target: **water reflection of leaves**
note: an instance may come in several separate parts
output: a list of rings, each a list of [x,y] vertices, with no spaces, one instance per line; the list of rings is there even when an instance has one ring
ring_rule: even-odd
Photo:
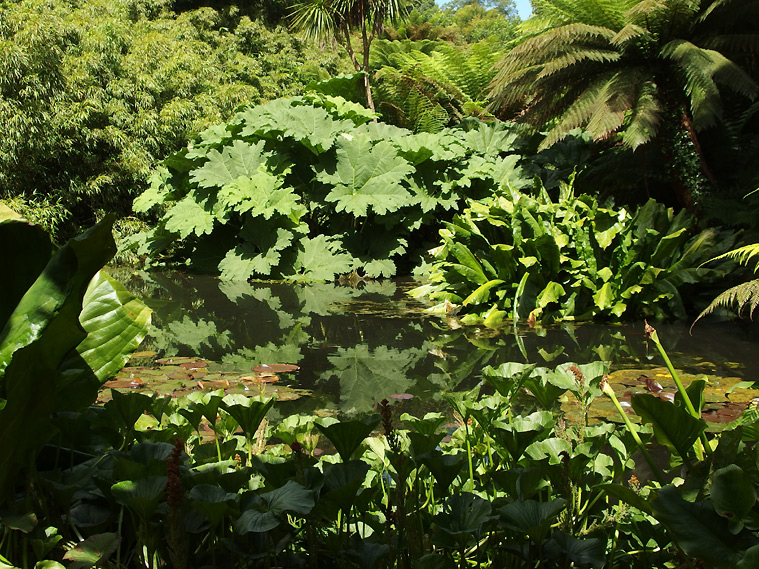
[[[409,374],[417,362],[426,355],[426,350],[419,348],[412,348],[404,350],[380,346],[373,350],[363,343],[351,348],[338,348],[336,354],[327,358],[334,368],[321,374],[321,380],[327,380],[336,376],[340,384],[340,398],[342,411],[348,414],[365,413],[370,411],[376,402],[392,394],[408,392],[416,381]]]

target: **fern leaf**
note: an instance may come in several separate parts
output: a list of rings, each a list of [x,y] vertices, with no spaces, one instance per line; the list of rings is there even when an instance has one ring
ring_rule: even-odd
[[[719,308],[725,308],[734,311],[739,317],[743,317],[746,310],[748,310],[748,318],[753,319],[754,313],[759,306],[759,279],[755,279],[728,289],[716,297],[699,315],[694,322],[694,324],[703,317],[713,312]]]

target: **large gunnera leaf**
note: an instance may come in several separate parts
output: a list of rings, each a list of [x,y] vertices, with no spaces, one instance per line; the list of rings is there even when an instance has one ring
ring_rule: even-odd
[[[224,148],[222,152],[214,149],[208,152],[208,160],[204,165],[190,173],[190,179],[203,188],[221,187],[243,176],[251,176],[258,171],[259,167],[265,163],[267,156],[263,151],[264,141],[251,144],[240,140],[234,140],[231,145]]]
[[[266,220],[276,214],[298,218],[306,211],[299,204],[299,198],[292,188],[282,188],[282,181],[277,177],[265,172],[257,172],[249,177],[240,177],[223,187],[218,193],[218,201],[225,209],[231,209],[240,213],[248,213],[252,216],[261,216]]]
[[[377,214],[382,215],[397,210],[410,202],[411,196],[401,183],[412,171],[411,165],[397,154],[397,150],[390,142],[382,141],[373,146],[367,136],[342,137],[338,143],[337,164],[334,172],[321,171],[316,176],[319,181],[334,186],[326,197],[326,201],[336,203],[336,210],[350,213],[358,217],[366,217],[370,208]]]

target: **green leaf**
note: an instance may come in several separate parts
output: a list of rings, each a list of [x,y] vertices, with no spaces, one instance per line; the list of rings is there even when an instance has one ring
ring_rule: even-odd
[[[130,480],[119,482],[111,486],[111,492],[114,498],[118,503],[128,507],[136,513],[145,521],[149,520],[152,515],[155,511],[165,492],[167,479],[166,476],[153,476],[134,481]]]
[[[394,146],[388,142],[383,141],[373,146],[368,137],[356,135],[349,138],[342,137],[338,143],[336,169],[331,173],[324,170],[317,173],[316,179],[333,187],[324,199],[335,204],[336,211],[349,213],[359,217],[367,217],[370,206],[374,213],[382,215],[399,209],[411,200],[411,196],[401,183],[412,171],[410,164],[398,155]]]
[[[268,220],[277,213],[295,220],[299,219],[305,210],[299,203],[300,198],[290,187],[282,188],[282,180],[265,172],[257,172],[248,177],[241,177],[225,185],[217,194],[220,205],[240,213],[249,213],[252,217],[260,216]]]
[[[443,512],[434,517],[435,524],[446,533],[455,536],[473,534],[479,534],[484,524],[491,519],[491,507],[489,502],[478,496],[467,492],[461,492],[453,495],[446,499]]]
[[[756,503],[757,493],[751,478],[738,465],[732,464],[715,471],[712,480],[710,499],[715,511],[721,516],[729,520],[731,533],[738,533],[743,527],[741,520],[745,517]]]
[[[203,235],[210,234],[214,230],[215,215],[202,206],[191,193],[181,200],[173,205],[164,217],[166,230],[173,233],[178,233],[181,239],[185,239],[193,234],[199,237]]]
[[[264,140],[252,144],[239,140],[234,140],[229,146],[225,146],[222,152],[212,148],[208,153],[208,159],[200,168],[190,171],[190,180],[197,183],[200,187],[207,188],[222,187],[242,177],[250,177],[257,173],[260,166],[264,165],[267,157],[263,152],[264,146]]]
[[[461,302],[465,306],[470,305],[475,305],[487,302],[490,297],[490,293],[491,289],[505,283],[505,281],[499,279],[495,279],[481,285],[466,298]]]
[[[703,419],[697,419],[689,414],[687,410],[649,394],[639,394],[633,396],[631,400],[632,406],[636,413],[641,416],[643,421],[652,424],[657,441],[676,453],[686,461],[695,442],[707,426]]]
[[[353,455],[364,440],[374,429],[379,424],[380,420],[378,416],[369,416],[359,420],[349,421],[343,421],[326,426],[316,423],[315,425],[319,430],[334,446],[344,463],[350,461]]]
[[[282,252],[292,244],[294,235],[292,231],[281,227],[263,237],[255,243],[243,243],[228,252],[219,264],[220,279],[224,281],[244,281],[255,277],[270,276],[274,268],[278,266]]]
[[[69,567],[69,569],[88,569],[97,565],[98,563],[105,562],[108,558],[116,549],[121,541],[121,537],[115,533],[101,533],[89,537],[75,546],[64,554],[63,558],[70,561],[75,561]]]
[[[755,546],[759,541],[755,536],[733,535],[729,530],[727,520],[717,514],[709,502],[686,502],[674,486],[665,486],[656,492],[650,502],[656,519],[665,525],[681,549],[688,555],[704,561],[710,567],[734,567],[747,547]]]
[[[251,532],[264,532],[276,528],[285,518],[284,514],[291,513],[302,515],[307,515],[315,506],[313,491],[307,489],[292,479],[279,488],[261,495],[262,502],[261,509],[250,509],[245,511],[234,524],[235,533],[244,534]]]
[[[353,267],[353,260],[348,254],[340,250],[339,243],[332,241],[327,235],[321,234],[314,237],[300,240],[297,256],[293,265],[294,273],[290,275],[285,275],[288,279],[295,280],[320,281],[330,281],[334,279],[335,275],[349,272]]]
[[[52,256],[52,243],[49,236],[41,227],[33,225],[19,219],[12,213],[8,218],[0,219],[0,241],[3,245],[3,263],[5,271],[14,278],[7,278],[0,280],[0,332],[23,296],[42,272]],[[26,244],[22,247],[15,244]]]
[[[517,500],[498,509],[498,511],[504,524],[515,531],[526,534],[536,543],[542,543],[549,531],[554,520],[564,508],[566,503],[565,499],[554,499],[548,502],[540,502],[533,500]]]

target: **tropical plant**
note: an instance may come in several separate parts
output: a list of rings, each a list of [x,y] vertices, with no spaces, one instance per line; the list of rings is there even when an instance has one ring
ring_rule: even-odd
[[[553,201],[545,190],[532,197],[510,190],[501,191],[489,198],[469,202],[467,208],[441,230],[442,244],[432,252],[436,260],[430,274],[430,283],[413,290],[412,294],[441,303],[437,308],[443,314],[455,309],[463,323],[482,322],[495,327],[506,320],[583,319],[601,316],[615,318],[624,316],[685,317],[685,309],[679,289],[684,284],[714,280],[723,274],[717,269],[698,268],[700,264],[718,252],[730,247],[733,237],[713,229],[699,231],[692,217],[684,211],[677,213],[652,200],[631,215],[628,211],[601,207],[593,197],[575,196],[570,185],[563,184],[558,200]]]
[[[54,414],[80,411],[94,402],[101,384],[120,369],[144,336],[150,319],[150,311],[119,284],[99,270],[116,251],[110,229],[114,218],[105,219],[92,229],[55,251],[46,233],[39,227],[30,225],[6,208],[0,207],[0,239],[11,278],[5,280],[0,308],[0,478],[0,504],[16,495],[16,484],[33,469],[35,455],[55,434],[51,424]]]
[[[457,47],[443,43],[419,46],[422,50],[418,49],[416,42],[389,42],[381,40],[376,43],[372,53],[373,60],[382,64],[375,75],[376,81],[375,90],[378,107],[385,121],[418,132],[439,132],[443,127],[455,125],[467,116],[486,117],[486,89],[495,74],[491,70],[495,62],[503,56],[496,41],[485,41],[466,47]]]
[[[366,101],[370,110],[374,111],[375,107],[373,99],[369,71],[370,48],[373,41],[383,30],[386,22],[394,23],[404,18],[406,14],[406,4],[400,0],[301,0],[294,4],[292,16],[292,27],[303,33],[306,38],[322,41],[327,38],[334,38],[347,52],[357,72],[363,73]],[[361,49],[358,58],[353,47],[351,35],[360,33]]]
[[[745,102],[759,96],[753,47],[759,34],[757,4],[751,0],[675,0],[600,2],[539,0],[534,3],[534,16],[521,26],[524,40],[503,57],[492,85],[493,107],[508,116],[519,113],[521,119],[538,126],[549,124],[549,132],[541,146],[547,147],[564,137],[572,129],[583,125],[596,140],[613,139],[618,133],[623,145],[633,149],[656,141],[671,170],[678,167],[672,148],[681,139],[697,155],[704,175],[714,181],[701,149],[699,134],[721,122],[725,102],[724,88],[732,90]],[[675,189],[685,206],[692,202],[683,172],[669,171]]]
[[[735,311],[739,316],[743,316],[746,310],[749,318],[753,319],[754,313],[759,305],[759,279],[753,279],[732,287],[721,293],[701,312],[694,322],[694,324],[703,317],[720,308],[725,308]],[[754,261],[758,261],[753,270],[755,275],[759,270],[759,244],[751,244],[726,252],[710,261],[725,260],[732,260],[743,266],[747,266]]]
[[[302,97],[283,99],[239,112],[230,123],[206,130],[187,150],[169,156],[153,176],[151,188],[135,200],[135,210],[142,213],[156,207],[163,215],[154,228],[131,240],[131,246],[151,263],[184,260],[195,270],[217,272],[226,280],[261,279],[332,280],[336,275],[356,271],[366,276],[394,276],[401,269],[408,271],[434,235],[442,220],[450,219],[465,195],[482,198],[501,186],[530,189],[535,175],[556,184],[554,159],[529,153],[529,140],[510,124],[472,121],[462,128],[446,129],[437,134],[417,133],[371,121],[375,115],[357,104],[316,92]]]

